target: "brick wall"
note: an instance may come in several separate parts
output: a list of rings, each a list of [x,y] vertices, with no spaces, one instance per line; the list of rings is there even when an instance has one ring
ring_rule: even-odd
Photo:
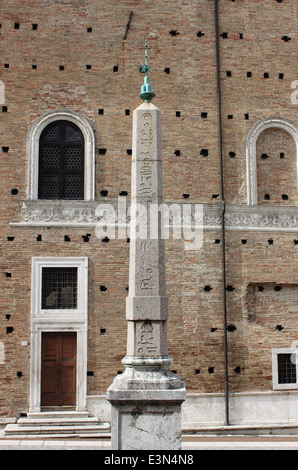
[[[89,227],[54,227],[10,226],[19,222],[22,203],[28,196],[28,134],[35,121],[47,112],[62,109],[78,112],[91,124],[96,140],[96,200],[114,201],[122,190],[130,194],[130,158],[132,127],[132,111],[140,104],[139,93],[143,78],[138,69],[144,60],[144,39],[148,38],[152,86],[157,95],[153,102],[162,110],[164,178],[164,195],[167,202],[186,202],[220,204],[220,180],[214,6],[211,0],[177,2],[173,1],[63,1],[31,2],[3,0],[0,11],[2,57],[0,64],[0,80],[5,84],[5,100],[0,106],[1,209],[0,256],[1,301],[0,338],[5,347],[5,363],[0,365],[0,415],[17,415],[28,410],[30,367],[30,347],[31,257],[36,256],[88,256],[89,262],[88,372],[88,395],[103,394],[121,367],[126,348],[125,298],[127,294],[129,243],[125,240],[111,240],[104,244]],[[297,123],[297,107],[291,103],[291,83],[297,78],[293,63],[297,53],[296,1],[219,0],[224,178],[226,203],[246,204],[246,138],[251,127],[261,118],[280,116]],[[241,231],[227,232],[227,301],[230,387],[232,391],[271,390],[271,347],[288,347],[296,338],[295,318],[296,298],[292,293],[296,288],[297,235],[289,232]],[[188,392],[221,392],[224,388],[222,246],[220,229],[205,230],[203,248],[197,252],[185,252],[182,240],[167,241],[167,286],[170,303],[169,350],[174,360],[172,367],[185,380]],[[295,205],[297,199],[296,158],[293,139],[282,131],[270,128],[262,134],[257,144],[258,197],[261,204]],[[254,286],[265,285],[265,296]],[[274,291],[274,285],[282,285],[282,291]],[[88,243],[81,237],[91,232]],[[101,194],[102,189],[109,191],[105,199]],[[266,192],[271,196],[269,202],[263,198]],[[132,10],[130,26],[125,30]],[[253,304],[256,312],[252,320]]]

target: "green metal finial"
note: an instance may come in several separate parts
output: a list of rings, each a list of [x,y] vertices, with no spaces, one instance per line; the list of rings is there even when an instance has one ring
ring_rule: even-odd
[[[141,70],[141,72],[145,74],[144,80],[144,84],[141,88],[141,90],[140,97],[146,102],[151,102],[151,100],[155,97],[155,93],[152,90],[152,86],[151,86],[148,72],[151,72],[151,66],[148,65],[148,55],[147,38],[145,41],[145,65],[142,65]]]

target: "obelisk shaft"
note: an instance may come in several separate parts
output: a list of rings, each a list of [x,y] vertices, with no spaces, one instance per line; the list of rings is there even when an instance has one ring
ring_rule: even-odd
[[[132,186],[131,195],[130,267],[129,284],[129,294],[126,304],[126,317],[128,321],[128,329],[127,356],[156,357],[167,356],[167,340],[166,323],[168,316],[168,300],[166,296],[165,257],[164,241],[161,236],[163,222],[161,213],[158,209],[163,199],[162,159],[161,150],[161,121],[160,110],[151,103],[144,103],[134,111],[133,120]]]

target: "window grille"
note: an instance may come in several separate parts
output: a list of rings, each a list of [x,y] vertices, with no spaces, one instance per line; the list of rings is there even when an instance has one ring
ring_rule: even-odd
[[[82,132],[76,125],[69,121],[61,120],[50,124],[44,129],[40,137],[39,150],[39,188],[38,195],[39,199],[70,199],[77,200],[84,199],[84,138]]]
[[[63,268],[42,267],[42,309],[77,309],[77,267]]]
[[[296,355],[294,354],[286,353],[284,354],[278,354],[278,383],[281,384],[288,384],[293,383],[295,384],[297,379],[296,376]]]

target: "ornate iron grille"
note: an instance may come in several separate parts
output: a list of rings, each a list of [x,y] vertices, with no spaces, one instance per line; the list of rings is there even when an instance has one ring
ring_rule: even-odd
[[[285,353],[287,354],[278,354],[278,383],[281,384],[292,383],[296,383],[296,356],[295,354],[291,354]]]
[[[68,121],[61,120],[50,124],[44,129],[40,137],[39,152],[39,191],[38,195],[39,199],[84,199],[84,138],[80,129],[74,124]]]
[[[65,268],[51,268],[44,267],[42,270],[42,309],[73,309],[77,308],[77,267]]]

